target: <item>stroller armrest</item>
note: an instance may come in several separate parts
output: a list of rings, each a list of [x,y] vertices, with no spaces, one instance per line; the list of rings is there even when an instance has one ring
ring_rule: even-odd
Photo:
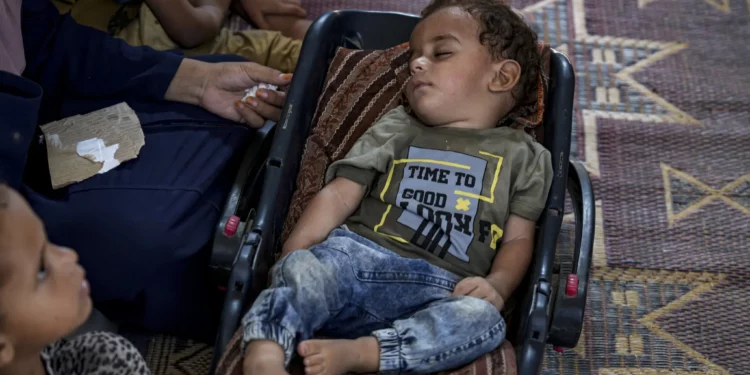
[[[224,349],[231,339],[240,323],[247,302],[253,289],[248,283],[254,279],[254,270],[252,266],[260,245],[260,236],[254,232],[250,232],[246,236],[235,260],[228,283],[227,294],[225,298],[215,344],[216,352],[211,365],[211,373],[213,373],[218,363],[219,358]]]
[[[243,244],[243,235],[253,220],[259,194],[258,190],[261,184],[267,155],[269,150],[276,123],[272,121],[267,121],[263,128],[257,130],[248,141],[244,155],[238,169],[237,174],[225,201],[220,218],[215,230],[209,263],[210,274],[213,283],[223,289],[227,284],[235,259]]]
[[[571,161],[568,176],[568,190],[572,201],[575,218],[575,242],[573,266],[570,275],[561,275],[549,330],[548,342],[556,346],[569,348],[576,347],[582,328],[587,295],[587,287],[589,278],[593,248],[595,225],[595,210],[594,193],[590,179],[582,164],[578,162]]]

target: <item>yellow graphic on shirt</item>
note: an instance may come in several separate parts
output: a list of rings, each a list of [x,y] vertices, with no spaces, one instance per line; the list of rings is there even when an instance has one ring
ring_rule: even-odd
[[[461,169],[471,170],[471,166],[447,162],[439,160],[423,159],[398,159],[393,161],[384,187],[380,196],[381,201],[385,203],[385,195],[390,186],[396,165],[410,163],[430,163],[432,164],[448,166]],[[489,203],[494,203],[494,193],[499,176],[503,160],[503,156],[498,156],[490,153],[481,151],[479,154],[498,159],[492,182],[489,197],[479,195],[458,190],[454,192],[457,195],[480,199]]]
[[[375,232],[384,236],[389,237],[399,242],[404,243],[408,243],[408,241],[398,236],[391,235],[379,232],[379,228],[383,226],[388,215],[392,207],[393,206],[389,204],[386,209],[386,210],[383,215],[379,224],[374,227]]]
[[[503,157],[495,155],[485,152],[480,152],[481,155],[490,156],[490,157],[498,159],[490,191],[489,197],[487,197],[470,193],[457,190],[455,192],[456,195],[460,195],[468,197],[480,199],[491,204],[494,203],[495,194],[494,194],[503,160]]]
[[[455,205],[456,210],[463,211],[468,211],[470,208],[471,201],[468,199],[463,198],[459,198],[458,197],[456,207]]]
[[[469,262],[468,249],[478,234],[480,242],[486,242],[492,238],[491,248],[496,249],[496,243],[502,236],[502,231],[498,226],[477,218],[481,212],[478,207],[481,200],[492,205],[495,201],[495,190],[497,186],[504,158],[487,152],[479,152],[479,156],[451,151],[428,149],[411,146],[406,158],[392,161],[379,197],[386,207],[378,224],[373,227],[374,232],[402,243],[411,243],[442,258],[449,253],[459,259]],[[412,230],[404,233],[399,228],[397,233],[383,233],[382,229],[388,218],[394,205],[400,208],[398,218],[394,218],[398,223]],[[491,164],[495,158],[495,167],[491,182],[486,180],[487,169]],[[386,194],[392,187],[397,189],[395,201],[386,201]],[[398,178],[394,176],[397,166],[401,171]],[[481,195],[488,190],[488,195]]]
[[[497,243],[503,235],[503,230],[500,228],[495,224],[491,224],[491,233],[492,239],[490,245],[491,249],[496,250],[497,250]]]

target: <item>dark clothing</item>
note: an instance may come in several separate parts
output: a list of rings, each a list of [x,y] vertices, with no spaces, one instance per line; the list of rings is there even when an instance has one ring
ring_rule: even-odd
[[[49,0],[23,0],[22,23],[27,66],[22,78],[0,71],[0,179],[21,191],[44,222],[50,241],[76,249],[92,286],[92,297],[104,312],[153,330],[194,336],[210,332],[219,305],[206,283],[207,249],[233,176],[235,156],[243,149],[250,131],[247,127],[227,121],[194,106],[163,101],[164,94],[182,59],[180,54],[156,51],[146,47],[132,47],[99,31],[76,24],[70,16],[61,16]],[[138,157],[108,172],[58,190],[50,188],[45,146],[38,126],[51,121],[102,108],[125,100],[137,113],[145,134],[145,144]],[[235,57],[211,56],[212,60],[239,60]]]

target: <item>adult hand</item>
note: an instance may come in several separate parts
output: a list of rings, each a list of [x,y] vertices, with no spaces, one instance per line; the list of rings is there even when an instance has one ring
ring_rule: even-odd
[[[452,295],[455,296],[468,296],[486,300],[494,306],[500,311],[504,306],[504,299],[499,294],[495,288],[491,285],[487,279],[480,277],[470,277],[462,280],[457,284]]]
[[[211,112],[227,119],[248,124],[254,127],[262,127],[266,119],[278,121],[286,96],[283,92],[268,90],[258,90],[255,98],[246,103],[240,102],[246,90],[261,83],[272,84],[280,87],[288,85],[291,80],[291,74],[283,74],[278,71],[255,63],[245,62],[219,63],[207,63],[191,59],[184,59],[170,85],[165,95],[165,99],[184,102],[198,105]]]
[[[270,29],[270,25],[266,17],[270,15],[291,16],[302,18],[306,18],[307,14],[305,10],[301,5],[299,0],[239,0],[241,4],[242,9],[252,23],[257,27],[261,29]]]
[[[208,76],[200,104],[205,109],[218,115],[235,121],[244,122],[254,127],[262,127],[266,119],[278,121],[281,115],[281,109],[286,98],[284,92],[263,89],[258,91],[255,98],[249,98],[247,103],[240,102],[246,89],[256,86],[261,83],[283,86],[288,85],[291,79],[291,74],[284,75],[273,69],[253,63],[220,63],[214,65]]]

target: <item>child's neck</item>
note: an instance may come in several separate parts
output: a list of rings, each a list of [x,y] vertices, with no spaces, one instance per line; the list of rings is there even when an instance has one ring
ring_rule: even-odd
[[[28,358],[18,359],[6,367],[0,369],[0,375],[45,375],[46,373],[41,359],[41,355],[29,356]]]
[[[440,128],[448,128],[467,129],[471,129],[480,130],[493,128],[496,126],[491,126],[488,124],[484,124],[468,121],[458,121],[439,125],[433,127]]]
[[[469,118],[470,117],[440,124],[426,124],[429,126],[436,128],[448,128],[469,129],[480,130],[496,128],[500,121],[507,116],[507,111],[503,111],[500,115],[491,113],[477,114]]]
[[[455,121],[448,123],[437,125],[433,127],[448,128],[471,129],[480,130],[496,128],[500,120],[493,117],[491,118],[483,119],[471,119]]]

